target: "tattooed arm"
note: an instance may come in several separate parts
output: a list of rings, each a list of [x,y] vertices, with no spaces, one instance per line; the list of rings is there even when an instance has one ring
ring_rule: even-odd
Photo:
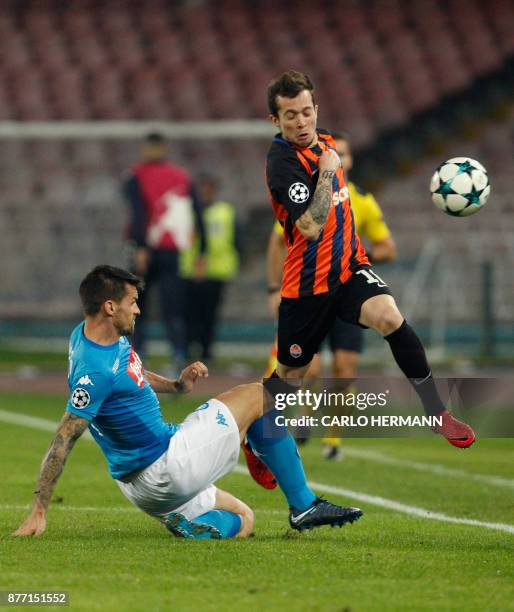
[[[332,202],[332,181],[337,168],[340,166],[340,159],[335,151],[330,149],[323,152],[319,160],[319,176],[317,186],[309,206],[303,215],[296,220],[296,225],[299,231],[309,240],[316,240],[326,221]]]
[[[62,472],[65,462],[75,443],[88,426],[89,421],[67,411],[61,421],[55,436],[43,460],[37,484],[31,513],[13,535],[20,536],[39,535],[43,533],[46,527],[46,511],[50,502],[53,490]]]

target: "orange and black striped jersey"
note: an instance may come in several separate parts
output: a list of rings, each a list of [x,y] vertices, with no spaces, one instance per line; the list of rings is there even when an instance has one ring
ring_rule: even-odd
[[[318,143],[314,147],[301,148],[283,139],[280,134],[274,137],[267,159],[266,174],[268,188],[275,215],[284,229],[284,238],[288,251],[284,266],[281,295],[287,298],[295,298],[330,292],[347,281],[358,267],[370,262],[355,230],[355,224],[342,168],[337,170],[332,183],[332,205],[321,233],[316,240],[307,240],[294,224],[310,205],[317,184],[319,157],[326,148],[335,148],[335,142],[328,132],[318,129]]]

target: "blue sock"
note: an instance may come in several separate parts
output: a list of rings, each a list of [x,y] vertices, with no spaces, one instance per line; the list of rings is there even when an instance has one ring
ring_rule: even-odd
[[[259,457],[273,473],[290,506],[300,510],[304,510],[312,505],[316,497],[307,483],[301,459],[299,455],[295,441],[285,426],[276,426],[275,417],[281,413],[274,409],[253,423],[247,431],[247,437],[253,449],[257,452]]]
[[[230,538],[235,536],[240,531],[242,524],[241,517],[238,515],[228,511],[222,510],[213,510],[192,519],[191,523],[202,524],[207,524],[217,529],[221,534],[223,538]]]

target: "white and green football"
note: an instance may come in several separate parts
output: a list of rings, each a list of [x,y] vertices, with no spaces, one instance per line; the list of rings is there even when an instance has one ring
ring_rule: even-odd
[[[430,189],[433,201],[437,208],[452,216],[464,217],[472,215],[479,211],[486,203],[491,189],[487,171],[482,164],[475,160],[467,157],[455,157],[444,162],[437,168],[430,182]]]

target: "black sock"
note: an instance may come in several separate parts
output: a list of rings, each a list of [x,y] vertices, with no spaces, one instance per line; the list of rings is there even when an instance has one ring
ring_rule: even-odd
[[[396,331],[385,337],[391,348],[394,357],[399,367],[412,384],[422,403],[427,416],[434,416],[440,414],[445,408],[435,385],[430,368],[427,361],[424,348],[419,338],[412,328],[404,320],[402,324]]]
[[[278,394],[283,394],[296,393],[300,387],[288,383],[286,379],[282,378],[278,375],[275,369],[268,378],[263,378],[263,385],[267,392],[274,398]]]

